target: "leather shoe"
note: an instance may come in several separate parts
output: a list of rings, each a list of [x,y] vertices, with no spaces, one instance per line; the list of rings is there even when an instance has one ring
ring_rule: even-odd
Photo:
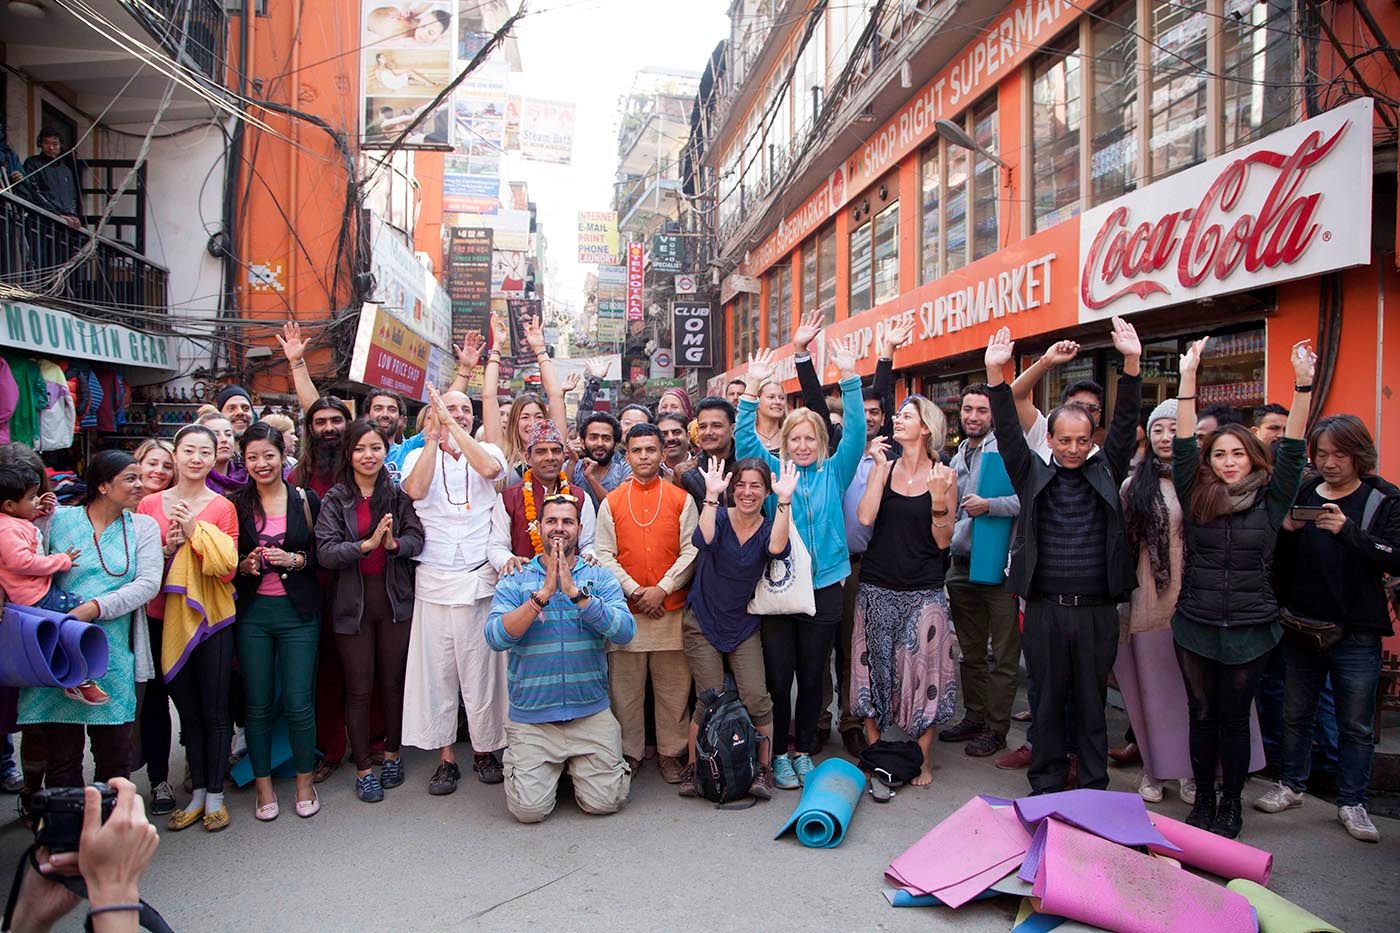
[[[1020,770],[1028,767],[1032,757],[1032,751],[1030,747],[1024,744],[1015,750],[998,758],[994,763],[998,769],[1007,770]]]
[[[964,718],[961,722],[947,729],[940,731],[937,737],[939,741],[948,742],[968,741],[986,732],[987,728],[983,723]]]
[[[964,753],[970,757],[988,757],[1007,747],[1004,738],[995,735],[990,732],[985,732],[975,738],[965,746]]]
[[[1117,765],[1126,767],[1143,763],[1139,747],[1136,742],[1129,742],[1124,745],[1108,749],[1108,756]]]
[[[682,781],[687,764],[684,758],[665,755],[658,755],[658,768],[664,781],[669,784],[678,784]]]
[[[869,746],[862,728],[844,730],[842,737],[846,753],[851,758],[858,759],[863,751]]]
[[[174,812],[167,823],[168,829],[174,832],[181,831],[190,827],[201,821],[205,815],[202,807],[196,810],[190,811],[179,809]]]
[[[205,830],[212,833],[221,831],[230,825],[230,815],[226,805],[221,805],[217,811],[212,812],[205,812],[202,822]]]

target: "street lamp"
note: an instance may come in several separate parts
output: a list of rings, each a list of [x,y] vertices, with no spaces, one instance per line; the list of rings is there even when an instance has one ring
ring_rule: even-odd
[[[995,154],[978,143],[961,126],[954,122],[946,119],[940,119],[935,122],[938,133],[950,144],[973,151],[992,161],[1010,174],[1011,166]]]

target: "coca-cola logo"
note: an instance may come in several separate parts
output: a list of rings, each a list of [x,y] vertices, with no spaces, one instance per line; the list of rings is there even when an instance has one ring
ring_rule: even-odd
[[[1153,295],[1172,295],[1171,281],[1190,291],[1210,278],[1223,282],[1242,266],[1249,273],[1286,266],[1300,259],[1320,234],[1315,219],[1322,192],[1299,193],[1310,169],[1334,150],[1352,122],[1347,120],[1324,142],[1321,130],[1311,131],[1290,155],[1263,148],[1231,161],[1206,189],[1198,204],[1132,225],[1128,205],[1111,210],[1093,240],[1081,271],[1081,301],[1085,307],[1097,311],[1131,295],[1143,300]],[[1257,213],[1235,212],[1259,165],[1276,171],[1273,183]]]

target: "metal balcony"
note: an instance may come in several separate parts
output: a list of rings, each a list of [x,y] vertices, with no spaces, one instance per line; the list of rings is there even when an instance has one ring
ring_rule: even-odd
[[[0,291],[11,297],[43,305],[45,297],[111,311],[112,321],[142,331],[152,331],[151,315],[164,316],[168,307],[168,270],[118,242],[69,226],[63,219],[8,192],[0,191]],[[55,271],[67,264],[94,239],[96,248],[64,275],[62,282],[56,282]]]
[[[180,61],[183,43],[185,62],[217,84],[222,84],[228,22],[222,0],[119,0],[173,58]],[[254,0],[249,0],[249,9],[255,6]]]

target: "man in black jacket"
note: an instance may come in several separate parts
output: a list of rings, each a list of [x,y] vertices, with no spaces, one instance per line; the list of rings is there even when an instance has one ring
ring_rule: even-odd
[[[1104,790],[1108,785],[1105,705],[1107,680],[1116,656],[1119,622],[1116,603],[1125,600],[1137,584],[1133,558],[1127,549],[1118,489],[1128,474],[1141,402],[1140,341],[1130,323],[1113,318],[1113,342],[1124,358],[1112,420],[1103,448],[1091,454],[1094,419],[1087,410],[1070,402],[1053,410],[1047,418],[1052,459],[1047,463],[1029,449],[1021,429],[1014,399],[1002,372],[1014,353],[1009,328],[1003,327],[990,339],[985,358],[997,443],[1022,506],[1011,553],[1008,587],[1026,600],[1023,648],[1030,676],[1040,685],[1037,709],[1032,711],[1039,728],[1028,775],[1033,794],[1063,790],[1069,769],[1062,718],[1067,700],[1072,703],[1079,756],[1079,787]]]
[[[58,214],[73,228],[81,227],[82,200],[81,167],[74,152],[65,149],[65,144],[61,131],[53,127],[44,127],[35,141],[39,152],[25,160],[23,167],[26,179],[43,199],[42,206]]]

